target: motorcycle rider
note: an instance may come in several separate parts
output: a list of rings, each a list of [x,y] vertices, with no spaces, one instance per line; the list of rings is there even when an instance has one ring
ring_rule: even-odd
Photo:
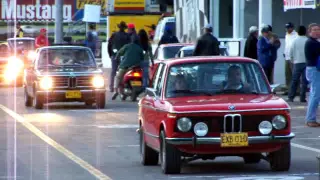
[[[21,25],[20,22],[17,22],[16,27],[16,32],[15,37],[20,38],[22,38],[24,36],[24,32],[22,28],[21,29]]]
[[[39,37],[38,35],[35,41],[35,44],[36,48],[45,47],[43,46],[48,46],[49,44],[49,40],[46,34],[47,30],[44,28],[43,27],[40,31]]]
[[[137,37],[137,31],[136,33],[135,25],[133,23],[129,23],[128,26],[128,33],[131,38],[132,35],[136,35]]]
[[[116,99],[119,93],[119,85],[121,82],[125,73],[126,73],[127,69],[134,66],[140,65],[143,60],[144,60],[144,55],[142,47],[141,49],[140,41],[138,36],[131,36],[131,43],[124,46],[120,49],[115,58],[115,60],[119,60],[120,56],[123,56],[123,59],[120,64],[116,75],[114,87],[115,92],[112,97],[112,101]]]
[[[173,34],[171,27],[167,26],[165,27],[165,31],[158,44],[159,47],[162,44],[179,43],[179,41],[177,37]]]
[[[112,70],[110,76],[110,84],[109,86],[110,92],[114,92],[114,88],[113,90],[114,85],[114,81],[118,67],[119,66],[118,62],[115,58],[115,56],[120,49],[125,45],[129,43],[130,43],[130,38],[129,34],[125,32],[125,28],[126,30],[128,27],[124,21],[121,21],[120,24],[118,24],[119,31],[112,34],[108,41],[108,52],[111,60],[112,66]]]
[[[220,55],[219,41],[218,40],[215,36],[212,35],[213,27],[209,24],[208,24],[202,29],[204,29],[204,33],[197,41],[195,49],[193,53],[193,56],[216,56]]]

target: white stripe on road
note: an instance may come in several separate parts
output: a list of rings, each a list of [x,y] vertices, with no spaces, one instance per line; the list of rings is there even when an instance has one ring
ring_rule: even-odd
[[[111,146],[107,146],[107,148],[117,148],[130,147],[139,147],[139,145],[109,145]]]
[[[320,153],[320,149],[318,149],[306,146],[294,143],[291,143],[291,146],[302,149],[314,152],[319,153]]]
[[[82,112],[86,113],[87,112],[112,112],[115,110],[111,109],[83,109],[79,110],[70,110],[68,111],[78,112]]]

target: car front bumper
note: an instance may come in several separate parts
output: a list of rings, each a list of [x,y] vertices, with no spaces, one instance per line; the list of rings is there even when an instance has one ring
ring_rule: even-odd
[[[81,92],[81,98],[66,98],[66,92],[69,91],[74,91],[70,89],[71,90],[59,90],[41,91],[37,91],[36,94],[38,96],[49,101],[60,101],[58,102],[67,101],[83,101],[94,100],[98,98],[101,98],[101,96],[105,96],[106,90],[107,89],[94,89],[80,90],[76,90]]]
[[[194,136],[193,138],[166,138],[166,142],[170,144],[177,145],[196,145],[200,144],[215,145],[220,145],[221,143],[221,138],[219,137],[198,137]],[[295,134],[293,133],[288,134],[290,135],[280,136],[249,136],[248,139],[248,143],[251,144],[255,144],[274,143],[289,142],[291,139],[295,137]]]

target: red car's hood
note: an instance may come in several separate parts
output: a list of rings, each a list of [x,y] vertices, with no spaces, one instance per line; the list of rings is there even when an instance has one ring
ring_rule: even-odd
[[[171,108],[170,108],[172,112],[180,112],[215,111],[247,111],[254,110],[283,109],[290,108],[288,104],[281,98],[273,95],[221,95],[217,96],[207,97],[201,96],[203,97],[174,98],[168,99],[169,105],[170,103]]]

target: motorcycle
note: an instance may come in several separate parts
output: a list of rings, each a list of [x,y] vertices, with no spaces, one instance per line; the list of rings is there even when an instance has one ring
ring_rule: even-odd
[[[143,92],[142,79],[142,68],[139,66],[136,66],[129,68],[127,72],[125,74],[121,83],[120,84],[119,89],[120,87],[120,97],[124,102],[129,95],[131,101],[136,101],[138,96]]]

